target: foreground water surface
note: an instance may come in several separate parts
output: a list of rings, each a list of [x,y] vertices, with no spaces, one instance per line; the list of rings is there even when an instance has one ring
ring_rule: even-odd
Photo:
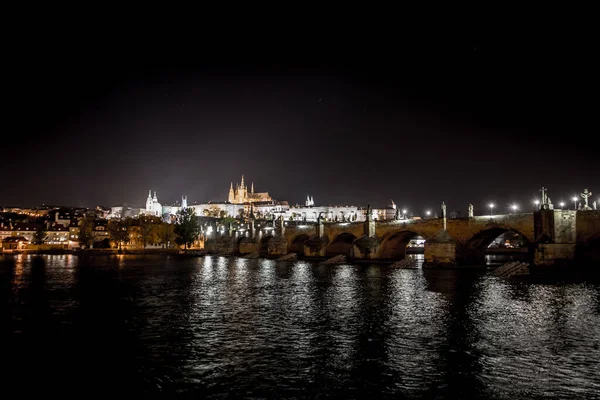
[[[4,393],[28,394],[41,389],[46,394],[72,394],[86,397],[97,394],[175,395],[223,398],[320,398],[324,397],[431,398],[592,398],[600,393],[600,280],[594,276],[572,277],[540,276],[508,280],[495,279],[486,269],[395,269],[382,265],[326,265],[301,261],[285,262],[216,257],[178,258],[159,256],[20,256],[0,256],[1,329]]]

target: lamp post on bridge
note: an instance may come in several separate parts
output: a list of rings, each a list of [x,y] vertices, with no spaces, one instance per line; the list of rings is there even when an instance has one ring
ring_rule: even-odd
[[[572,200],[574,203],[574,210],[577,210],[577,201],[578,199],[575,195],[572,199]]]
[[[540,204],[539,200],[536,200],[534,201],[535,207],[534,211],[539,209],[539,204]]]
[[[518,206],[515,204],[514,203],[511,207],[512,211],[515,212],[518,210]]]
[[[489,204],[490,210],[490,218],[492,218],[493,214],[493,212],[494,204],[492,203]]]
[[[559,203],[560,205],[562,211],[564,208],[565,203],[562,201]]]

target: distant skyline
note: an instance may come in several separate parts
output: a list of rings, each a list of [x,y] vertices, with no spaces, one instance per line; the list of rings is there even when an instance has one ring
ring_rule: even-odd
[[[254,182],[256,191],[268,191],[273,198],[301,204],[311,194],[317,204],[351,204],[384,207],[392,198],[397,205],[412,210],[437,209],[443,200],[450,209],[465,213],[470,202],[479,210],[491,201],[500,205],[518,203],[525,211],[543,184],[556,205],[589,187],[596,199],[600,160],[594,141],[598,131],[594,108],[588,98],[594,65],[587,53],[551,41],[494,41],[476,37],[390,49],[394,38],[366,46],[317,40],[290,41],[286,48],[221,42],[192,54],[175,45],[166,47],[151,41],[132,44],[119,37],[90,37],[87,47],[75,49],[54,47],[51,37],[11,56],[7,95],[11,100],[7,113],[14,130],[3,139],[4,176],[0,192],[0,205],[60,204],[78,206],[143,205],[148,189],[156,190],[160,199],[169,205],[187,194],[189,202],[225,201],[231,181]],[[219,57],[225,47],[234,57]]]

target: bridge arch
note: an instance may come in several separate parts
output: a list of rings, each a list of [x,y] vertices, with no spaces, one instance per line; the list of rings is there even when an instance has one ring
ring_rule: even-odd
[[[481,265],[485,264],[485,256],[489,246],[494,240],[505,234],[510,233],[518,234],[524,243],[525,247],[530,248],[531,243],[525,234],[513,228],[496,226],[481,230],[474,235],[463,245],[459,256],[460,262],[471,265]]]
[[[290,243],[288,251],[289,253],[304,254],[304,242],[310,238],[311,237],[307,234],[303,233],[295,236]]]
[[[267,255],[268,253],[268,247],[269,241],[274,237],[270,234],[269,234],[261,238],[259,246],[259,254],[262,255]]]
[[[588,264],[597,265],[600,261],[600,233],[590,238],[584,242],[577,245],[577,260],[584,264]]]
[[[411,240],[422,236],[413,231],[405,230],[400,231],[391,232],[384,237],[379,249],[379,258],[384,259],[396,260],[403,259],[406,253],[406,247]]]
[[[326,256],[330,257],[338,255],[350,255],[353,244],[357,237],[350,233],[344,232],[337,235],[326,248]]]

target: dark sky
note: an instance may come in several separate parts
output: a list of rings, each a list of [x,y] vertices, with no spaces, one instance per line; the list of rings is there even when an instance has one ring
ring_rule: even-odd
[[[231,182],[238,182],[241,175],[259,191],[267,191],[276,199],[302,203],[309,193],[317,204],[351,204],[385,206],[390,199],[412,211],[437,208],[442,201],[465,214],[470,201],[478,210],[492,200],[503,210],[514,201],[528,210],[541,185],[548,187],[554,204],[587,188],[600,195],[597,110],[597,67],[590,49],[566,40],[519,37],[493,40],[473,34],[469,37],[437,39],[418,43],[389,35],[383,40],[356,36],[302,37],[280,42],[268,36],[258,38],[241,34],[233,42],[202,37],[186,42],[155,36],[90,36],[78,41],[50,35],[8,50],[5,97],[9,102],[2,141],[3,175],[0,204],[30,206],[44,203],[77,206],[143,205],[149,189],[156,190],[160,201],[169,204],[187,194],[190,203],[225,199]]]

